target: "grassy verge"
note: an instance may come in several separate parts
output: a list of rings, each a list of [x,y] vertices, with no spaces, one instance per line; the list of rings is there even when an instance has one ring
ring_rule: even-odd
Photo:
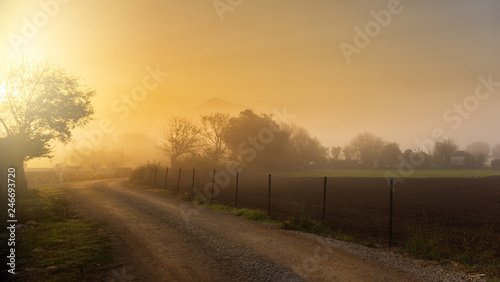
[[[241,217],[260,222],[274,225],[278,225],[278,222],[274,221],[268,216],[266,212],[259,210],[253,210],[245,208],[240,209],[224,205],[218,204],[212,204],[204,206],[210,209],[219,211],[236,216]]]
[[[78,281],[97,270],[101,265],[113,262],[111,249],[105,237],[98,235],[99,225],[89,220],[76,218],[71,211],[62,191],[47,187],[30,192],[30,196],[25,200],[19,203],[19,222],[23,223],[20,234],[20,242],[22,242],[19,252],[20,257],[24,258],[24,268],[20,269],[24,281]]]
[[[440,263],[453,262],[458,263],[464,266],[466,271],[470,273],[485,273],[494,281],[500,281],[500,260],[495,254],[494,250],[483,247],[483,238],[478,238],[471,242],[463,241],[460,246],[450,246],[449,241],[445,235],[435,231],[430,231],[424,232],[418,228],[413,228],[408,233],[408,238],[403,247],[399,249],[399,252],[407,254],[412,257],[436,261]]]

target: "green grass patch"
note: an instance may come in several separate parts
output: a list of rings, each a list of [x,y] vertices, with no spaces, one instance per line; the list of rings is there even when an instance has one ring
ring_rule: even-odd
[[[438,250],[439,243],[439,239],[434,238],[430,236],[419,231],[414,231],[409,237],[404,248],[404,250],[412,256],[418,258],[434,260],[438,261],[443,259],[444,255]]]
[[[205,206],[208,208],[226,213],[237,216],[260,222],[269,224],[278,225],[278,223],[269,217],[266,212],[259,210],[255,210],[244,208],[240,209],[224,205],[216,204],[212,204]]]
[[[387,172],[397,175],[399,175],[397,170],[371,170],[367,169],[365,170],[361,169],[357,170],[327,169],[316,169],[314,170],[310,170],[294,172],[278,172],[273,174],[273,175],[285,177],[354,177],[384,177]],[[485,177],[489,176],[500,175],[500,170],[477,170],[455,169],[443,169],[441,170],[416,170],[409,178],[437,178],[444,177],[455,178],[478,177]]]
[[[111,249],[108,243],[108,239],[98,234],[99,225],[90,220],[76,218],[70,210],[68,201],[64,198],[63,191],[46,187],[33,192],[29,198],[20,203],[19,216],[21,224],[29,220],[36,221],[39,226],[22,229],[19,241],[22,242],[19,251],[20,256],[28,260],[24,263],[27,267],[36,269],[36,281],[78,281],[95,271],[99,266],[113,261]],[[55,269],[46,268],[53,265]]]
[[[409,228],[408,233],[408,237],[400,252],[408,254],[413,257],[441,262],[451,261],[459,263],[466,268],[469,273],[483,273],[487,274],[495,281],[500,278],[500,261],[496,255],[494,250],[483,246],[483,239],[479,237],[469,242],[464,240],[459,246],[455,245],[451,245],[446,235],[435,230],[428,230],[424,231],[419,228]]]
[[[302,213],[299,213],[285,220],[281,223],[281,227],[288,230],[295,230],[309,233],[327,235],[331,235],[331,230],[323,225],[321,222],[312,219],[308,216]]]

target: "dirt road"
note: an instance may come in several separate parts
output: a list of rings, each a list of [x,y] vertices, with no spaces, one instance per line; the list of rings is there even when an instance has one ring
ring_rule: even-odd
[[[69,198],[82,216],[93,218],[106,224],[103,232],[110,234],[113,241],[113,246],[119,265],[115,274],[122,275],[115,280],[152,281],[418,281],[422,278],[405,271],[404,267],[397,269],[375,260],[361,256],[357,256],[341,248],[337,248],[321,237],[292,232],[195,206],[189,203],[128,185],[124,179],[91,181],[60,185],[67,190]]]

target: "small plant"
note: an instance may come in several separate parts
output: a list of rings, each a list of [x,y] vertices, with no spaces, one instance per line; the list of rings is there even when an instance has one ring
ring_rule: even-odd
[[[185,201],[189,201],[191,200],[191,196],[187,193],[181,193],[183,194],[179,194],[177,197],[182,200]]]
[[[310,218],[310,217],[302,213],[300,213],[293,216],[282,222],[282,228],[290,230],[296,230],[316,234],[322,234],[326,235],[330,234],[331,230],[323,225],[319,222]]]
[[[276,224],[267,214],[266,212],[259,210],[245,209],[247,208],[238,209],[233,207],[217,204],[211,204],[213,205],[208,205],[207,208],[220,211],[223,212],[240,217],[256,221],[265,223]]]
[[[438,251],[439,240],[435,237],[434,238],[427,234],[424,234],[420,229],[416,229],[411,232],[406,244],[405,250],[413,256],[419,258],[435,260],[439,260],[443,259],[443,255]]]

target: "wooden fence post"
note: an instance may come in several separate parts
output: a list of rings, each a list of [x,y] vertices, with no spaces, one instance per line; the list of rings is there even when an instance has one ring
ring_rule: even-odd
[[[193,172],[192,185],[191,190],[194,191],[195,179],[195,168],[193,168]]]
[[[235,192],[235,206],[237,209],[238,195],[238,187],[239,175],[239,171],[236,171],[236,185],[235,189],[236,187]]]
[[[271,206],[271,174],[269,174],[269,178],[268,193],[268,216],[270,216]]]
[[[216,169],[214,169],[213,172],[213,178],[212,185],[211,196],[212,201],[214,197],[214,193],[215,179],[215,175]]]
[[[389,247],[392,247],[393,227],[393,196],[394,186],[393,179],[391,179],[390,182],[390,194],[389,221]]]
[[[327,182],[327,177],[324,177],[323,201],[323,206],[322,221],[323,225],[325,224],[326,212],[326,198]]]
[[[166,172],[165,176],[164,189],[167,189],[167,184],[168,176],[168,172],[169,168],[167,166],[166,168]]]
[[[179,191],[180,182],[181,174],[181,168],[179,168],[179,172],[177,184],[177,189],[176,190],[178,194]]]

